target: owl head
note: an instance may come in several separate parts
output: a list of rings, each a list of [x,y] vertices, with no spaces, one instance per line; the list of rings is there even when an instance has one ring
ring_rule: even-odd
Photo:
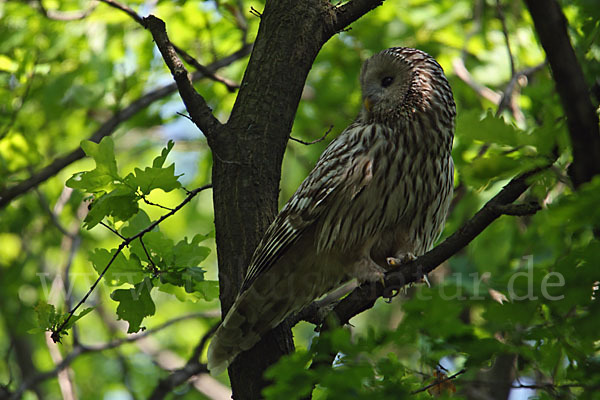
[[[359,117],[362,121],[380,123],[397,123],[399,118],[406,120],[413,118],[416,113],[438,112],[442,109],[455,109],[451,90],[441,66],[430,56],[426,53],[417,49],[401,47],[395,47],[384,50],[368,59],[363,65],[360,76],[362,91],[363,106]]]

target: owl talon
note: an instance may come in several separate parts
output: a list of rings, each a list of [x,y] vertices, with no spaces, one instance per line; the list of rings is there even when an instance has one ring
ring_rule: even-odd
[[[424,274],[422,278],[421,278],[424,283],[429,287],[427,288],[431,288],[431,284],[428,278],[427,274]]]
[[[397,258],[395,257],[388,257],[386,260],[389,266],[395,268],[403,264],[406,264],[411,262],[417,259],[417,257],[412,253],[408,252]]]

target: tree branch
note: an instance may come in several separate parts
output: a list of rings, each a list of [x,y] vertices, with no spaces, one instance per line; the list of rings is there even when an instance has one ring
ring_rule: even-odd
[[[103,351],[117,348],[124,344],[131,343],[156,333],[176,323],[193,318],[214,318],[218,315],[213,315],[205,313],[194,313],[177,317],[165,322],[157,327],[135,334],[129,335],[127,337],[113,340],[107,343],[95,345],[79,345],[74,347],[72,351],[63,358],[62,361],[51,370],[37,374],[24,382],[12,395],[11,399],[19,399],[26,390],[42,382],[55,376],[70,365],[75,359],[84,354]]]
[[[200,363],[199,358],[205,347],[208,340],[214,333],[220,324],[217,323],[207,332],[203,336],[194,350],[193,353],[186,363],[184,367],[176,370],[166,378],[161,379],[149,398],[151,400],[157,400],[165,398],[174,388],[184,383],[193,376],[202,372],[207,373],[209,372],[206,366],[206,364]]]
[[[201,64],[189,54],[174,44],[172,45],[175,50],[187,63],[191,65],[210,79],[224,84],[230,92],[234,92],[239,86],[238,84],[215,74],[207,67]],[[129,15],[132,19],[146,29],[145,19],[133,10],[133,9],[114,0],[99,0],[112,7],[122,11]]]
[[[41,13],[46,17],[51,20],[64,21],[71,21],[84,19],[88,16],[94,11],[97,6],[97,2],[92,1],[90,6],[86,10],[70,11],[64,12],[62,11],[50,10],[45,7],[42,0],[36,0]]]
[[[466,246],[497,218],[504,214],[517,215],[526,210],[528,215],[542,209],[538,204],[510,205],[530,187],[529,181],[534,175],[551,166],[547,165],[525,173],[513,179],[481,209],[457,231],[440,244],[425,254],[395,270],[386,273],[385,286],[379,282],[366,284],[356,289],[339,303],[330,314],[341,324],[345,324],[354,316],[372,307],[379,297],[390,297],[392,292],[410,283],[419,281],[424,275],[429,273],[446,260]],[[327,329],[327,317],[323,329]]]
[[[569,173],[576,187],[583,183],[590,181],[592,177],[600,172],[600,135],[598,120],[581,67],[576,57],[567,32],[567,21],[557,1],[553,0],[525,0],[533,21],[541,43],[546,53],[567,120],[573,151],[573,163],[569,169]]]
[[[333,27],[336,32],[340,32],[350,24],[358,19],[365,14],[382,4],[384,0],[353,0],[337,7],[336,8],[336,19]]]
[[[79,147],[65,155],[58,157],[50,164],[40,170],[29,178],[19,183],[0,192],[0,210],[7,205],[13,200],[23,194],[50,178],[72,163],[84,157],[86,153]],[[117,128],[122,123],[128,120],[152,103],[169,95],[177,90],[177,85],[173,83],[159,88],[145,94],[134,101],[126,107],[118,111],[95,131],[88,139],[88,140],[98,143],[103,137],[111,135]],[[247,44],[237,51],[224,58],[213,63],[206,67],[210,71],[215,71],[234,62],[248,55],[252,48],[252,44]],[[199,71],[192,75],[192,81],[196,81],[207,76],[203,73]]]
[[[53,329],[52,338],[55,342],[60,342],[62,333],[70,320],[80,306],[84,304],[95,288],[106,273],[120,252],[133,241],[141,237],[155,228],[166,219],[173,215],[190,201],[194,197],[199,193],[212,187],[211,183],[192,190],[182,202],[169,212],[163,215],[143,230],[132,236],[124,239],[119,245],[109,261],[96,280],[92,285],[88,291],[75,307],[71,309],[63,322],[55,329]]]
[[[214,116],[211,110],[202,96],[194,88],[188,72],[177,55],[174,47],[167,35],[165,23],[157,17],[151,15],[143,19],[144,25],[150,31],[159,50],[164,60],[173,76],[180,94],[188,112],[192,120],[207,138],[214,135],[221,124]]]

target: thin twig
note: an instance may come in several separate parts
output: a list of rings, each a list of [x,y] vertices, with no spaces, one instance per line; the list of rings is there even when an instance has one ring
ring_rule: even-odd
[[[444,378],[440,380],[436,380],[436,381],[424,387],[414,391],[410,394],[415,394],[426,391],[427,390],[432,387],[437,386],[443,383],[453,379],[462,374],[466,372],[466,369],[463,369],[450,376]]]
[[[52,332],[52,338],[55,342],[60,341],[60,336],[62,331],[79,307],[86,301],[121,251],[134,240],[139,238],[152,230],[166,219],[174,214],[191,200],[195,196],[202,191],[213,187],[209,184],[192,190],[190,193],[179,205],[170,212],[162,216],[151,224],[145,229],[133,236],[126,238],[122,241],[104,269],[85,295],[73,309],[68,314],[66,319]]]
[[[143,237],[141,235],[139,238],[140,243],[142,247],[151,266],[152,272],[154,276],[158,276],[159,270],[148,251],[143,241]]]
[[[259,18],[262,18],[262,14],[256,9],[252,6],[250,8],[250,14],[251,14]]]
[[[188,319],[197,318],[215,318],[219,316],[201,312],[181,316],[171,319],[156,327],[136,334],[129,335],[124,338],[116,339],[104,344],[86,345],[82,344],[75,346],[71,352],[64,357],[60,363],[56,365],[53,369],[34,376],[26,380],[12,396],[11,399],[19,399],[24,391],[42,382],[55,376],[61,371],[70,365],[75,359],[84,354],[96,352],[100,352],[117,348],[124,344],[132,343],[156,333],[174,324]]]
[[[50,10],[45,7],[42,0],[37,0],[38,6],[42,14],[49,19],[60,21],[69,21],[80,20],[85,18],[91,14],[97,6],[97,1],[90,1],[91,5],[87,9],[83,10],[71,11],[62,11]]]
[[[99,0],[102,2],[112,7],[122,11],[126,13],[127,14],[139,24],[142,26],[144,26],[143,18],[132,9],[129,7],[112,0]]]
[[[154,206],[170,211],[174,210],[173,209],[156,203],[152,202],[147,199],[147,196],[139,192],[138,193],[138,194],[145,203],[149,205]]]
[[[75,234],[70,232],[63,226],[59,220],[57,215],[51,210],[46,197],[42,193],[42,192],[36,189],[36,193],[43,210],[48,214],[53,225],[65,236],[74,240]]]
[[[496,8],[498,19],[500,20],[507,50],[510,62],[511,73],[511,77],[515,75],[516,71],[515,63],[511,48],[509,34],[504,13],[502,7],[501,0],[496,0]]]
[[[203,336],[190,357],[183,367],[175,370],[169,375],[159,381],[149,398],[151,400],[158,400],[163,399],[176,387],[186,382],[195,375],[202,373],[209,373],[206,364],[200,362],[199,358],[203,351],[209,338],[214,334],[214,333],[220,324],[219,322],[211,327]]]
[[[326,132],[325,132],[323,136],[315,140],[308,142],[290,136],[290,140],[292,140],[305,145],[310,145],[315,144],[324,140],[331,131],[333,129],[333,125],[332,124]]]
[[[109,230],[114,234],[121,238],[121,239],[126,240],[126,238],[120,234],[117,230],[111,227],[102,221],[100,221],[99,224],[103,226]]]
[[[173,43],[173,47],[178,54],[189,64],[201,72],[207,77],[212,80],[224,84],[230,92],[234,92],[239,88],[238,84],[228,79],[219,76],[200,63],[188,53]],[[137,13],[131,8],[116,1],[112,0],[99,0],[108,5],[124,12],[129,15],[132,19],[146,29],[144,18]]]
[[[126,107],[117,111],[92,134],[88,139],[93,142],[98,143],[103,137],[111,135],[117,128],[122,123],[130,119],[142,110],[154,102],[169,95],[177,90],[177,86],[174,82],[140,96]],[[81,147],[78,147],[67,154],[56,158],[48,165],[37,172],[27,179],[0,192],[0,210],[16,198],[26,193],[30,190],[53,176],[69,165],[85,156]],[[209,70],[215,71],[232,63],[248,55],[252,48],[252,44],[247,44],[240,49],[226,57],[213,63],[208,66]],[[197,70],[192,76],[192,81],[196,81],[206,76]]]

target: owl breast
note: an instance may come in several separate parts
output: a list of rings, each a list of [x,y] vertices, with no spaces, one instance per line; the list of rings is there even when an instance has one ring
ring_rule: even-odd
[[[427,134],[413,134],[416,127],[408,124],[394,128],[382,124],[362,125],[345,133],[348,137],[337,139],[351,144],[347,147],[355,150],[345,161],[349,181],[354,192],[341,197],[322,220],[318,236],[319,247],[347,253],[367,253],[376,263],[385,268],[387,257],[398,257],[407,253],[421,255],[430,248],[438,237],[444,224],[452,193],[453,181],[453,166],[449,146],[445,146],[442,140],[435,140]]]

